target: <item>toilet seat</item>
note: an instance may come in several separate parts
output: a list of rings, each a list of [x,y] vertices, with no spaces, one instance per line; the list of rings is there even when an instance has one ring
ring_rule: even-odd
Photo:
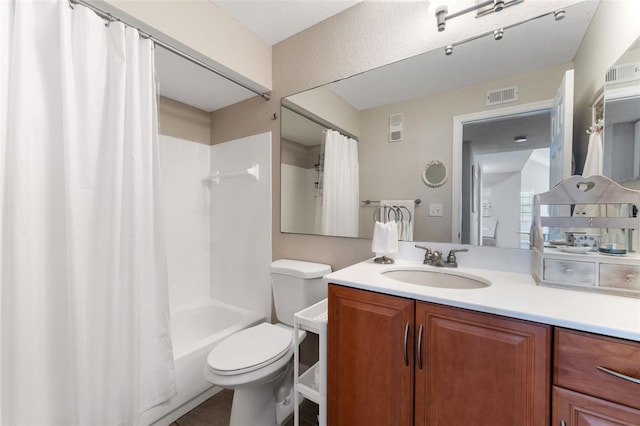
[[[245,329],[232,335],[225,339],[213,348],[207,357],[207,365],[210,370],[219,375],[236,375],[253,371],[271,363],[288,353],[292,345],[292,331],[269,323],[264,323]]]

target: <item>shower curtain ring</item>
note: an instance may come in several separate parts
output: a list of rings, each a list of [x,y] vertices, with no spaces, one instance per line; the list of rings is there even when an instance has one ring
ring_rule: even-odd
[[[113,15],[109,14],[107,14],[106,18],[105,18],[107,22],[105,23],[105,27],[109,27],[112,22],[117,21],[117,18],[113,17]]]

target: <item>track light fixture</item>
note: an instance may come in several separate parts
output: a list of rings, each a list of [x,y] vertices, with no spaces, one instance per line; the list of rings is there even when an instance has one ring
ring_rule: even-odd
[[[439,32],[445,31],[446,21],[473,11],[478,11],[476,17],[484,16],[486,14],[494,12],[499,12],[509,6],[522,2],[523,0],[488,0],[482,1],[472,6],[452,14],[448,14],[448,6],[444,4],[444,0],[433,0],[432,4],[432,8],[435,14],[437,22],[437,28]]]
[[[473,40],[480,38],[487,37],[493,33],[487,32],[461,42],[446,45],[444,49],[447,56],[452,55],[455,46],[464,44]],[[543,17],[552,16],[554,17],[555,21],[559,21],[565,18],[566,14],[565,10],[560,10],[556,11],[552,11],[531,19],[538,19]],[[501,40],[504,36],[504,31],[521,24],[514,24],[509,26],[494,30],[493,32],[494,40]],[[441,16],[445,17],[446,13],[446,5],[441,5],[440,8],[443,8],[439,11],[445,13]],[[507,0],[507,5],[512,4],[515,2],[520,2],[524,0]],[[438,1],[442,2],[442,0],[433,0],[434,3]],[[444,30],[444,21],[441,26]],[[520,140],[515,142],[521,142]]]
[[[527,137],[525,136],[518,136],[514,137],[514,143],[519,144],[526,143],[527,141]]]
[[[554,11],[554,15],[555,21],[560,21],[564,19],[566,14],[566,11],[564,10],[559,10],[555,12]]]
[[[441,32],[445,30],[446,19],[448,11],[448,7],[446,5],[442,5],[437,8],[435,12],[436,17],[437,21],[437,27],[439,32]]]

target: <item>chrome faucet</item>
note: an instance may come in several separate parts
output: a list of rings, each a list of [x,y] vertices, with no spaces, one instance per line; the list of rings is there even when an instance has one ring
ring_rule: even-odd
[[[428,247],[422,246],[416,244],[415,247],[418,248],[425,250],[425,256],[423,262],[423,264],[431,264],[432,262],[432,252]]]
[[[433,251],[431,264],[434,266],[438,267],[442,267],[449,266],[445,262],[442,257],[442,253],[441,252],[436,250],[437,251]]]
[[[455,268],[458,266],[457,259],[455,253],[458,252],[468,252],[468,248],[463,248],[461,249],[456,249],[450,250],[450,251],[447,257],[447,266]]]
[[[458,266],[457,259],[455,253],[460,252],[466,252],[469,250],[467,248],[457,249],[450,250],[445,262],[442,252],[438,251],[432,251],[427,247],[415,244],[415,247],[425,250],[425,256],[422,264],[432,265],[438,267],[448,267],[455,268]]]

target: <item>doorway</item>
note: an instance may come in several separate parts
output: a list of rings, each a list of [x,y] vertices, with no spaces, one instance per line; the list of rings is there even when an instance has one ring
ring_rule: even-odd
[[[462,187],[462,213],[461,242],[467,244],[491,246],[497,246],[505,248],[528,248],[528,235],[531,224],[533,207],[533,195],[549,190],[550,158],[550,137],[551,115],[550,110],[546,109],[498,117],[463,124],[463,165],[469,165],[470,175],[466,180],[463,174]]]
[[[533,194],[549,190],[549,164],[552,120],[551,115],[553,100],[537,102],[455,117],[454,124],[453,170],[458,171],[453,178],[452,209],[459,221],[453,220],[452,240],[466,244],[519,248],[528,248],[528,235],[531,216]]]

